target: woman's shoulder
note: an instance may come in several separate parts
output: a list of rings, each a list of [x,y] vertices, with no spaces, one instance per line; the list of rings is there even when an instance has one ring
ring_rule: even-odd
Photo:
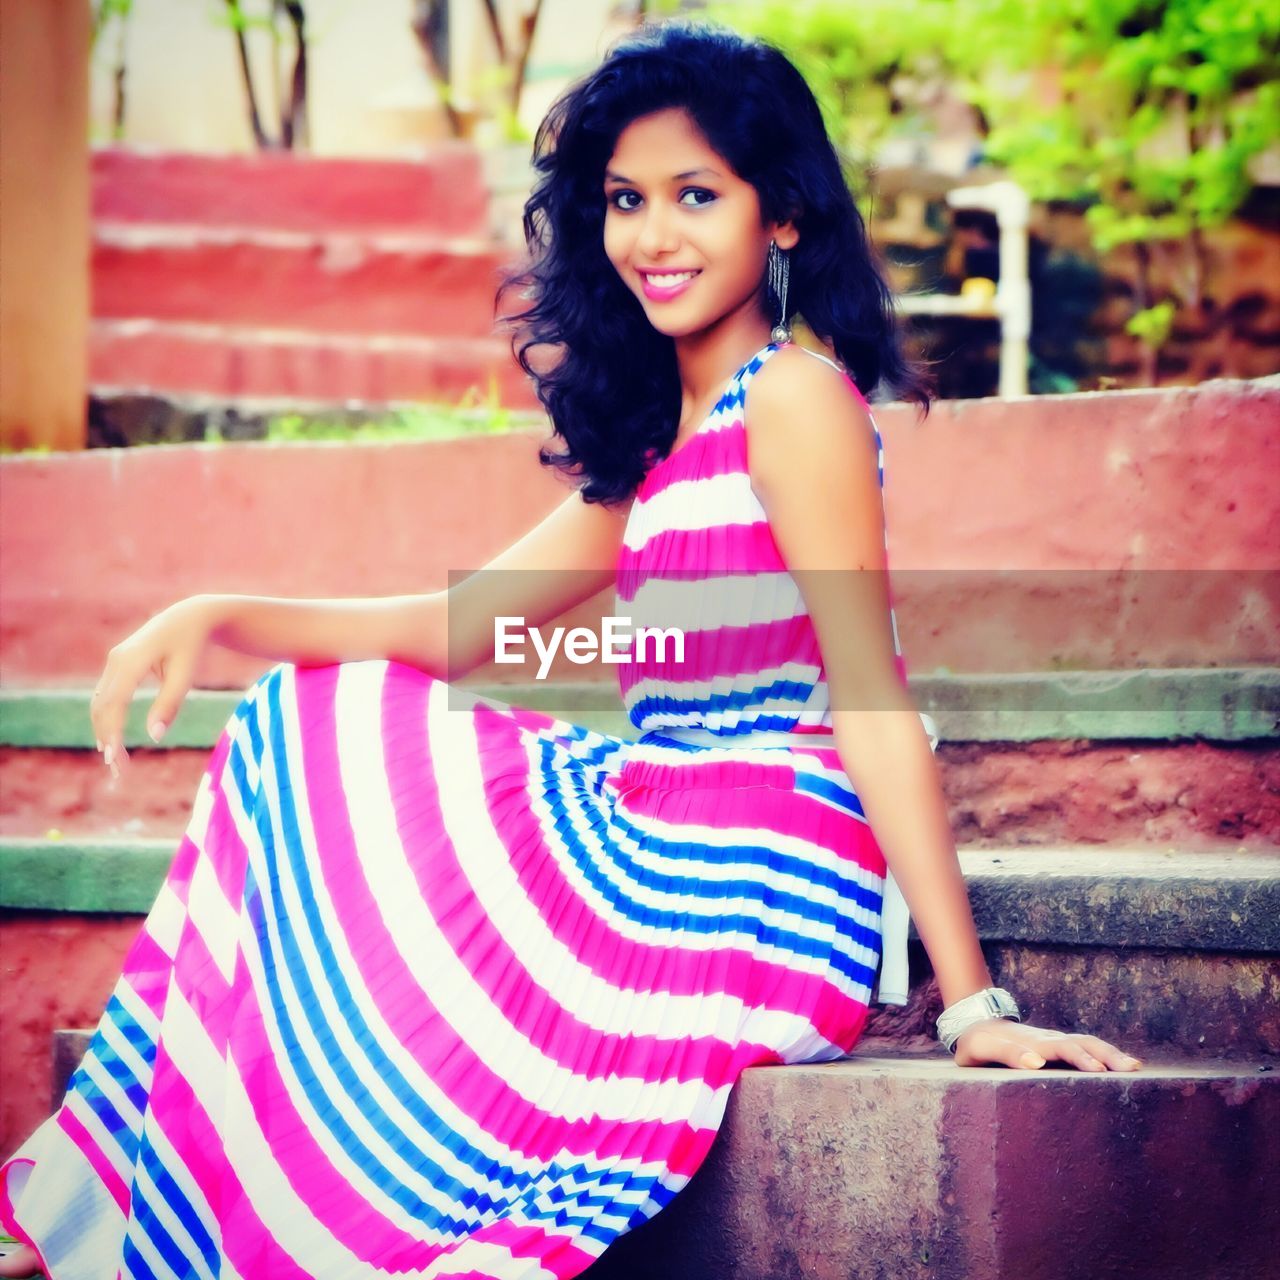
[[[841,430],[853,422],[879,435],[867,400],[848,373],[831,358],[793,343],[777,349],[754,375],[744,407],[753,435],[779,430],[793,437],[795,432]]]

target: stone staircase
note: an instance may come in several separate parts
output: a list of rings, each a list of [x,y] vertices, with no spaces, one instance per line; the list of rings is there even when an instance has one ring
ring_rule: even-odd
[[[708,1162],[668,1210],[620,1242],[591,1273],[603,1280],[716,1279],[1059,1280],[1089,1274],[1138,1280],[1230,1280],[1268,1275],[1280,1248],[1280,1204],[1274,1195],[1274,1152],[1280,1149],[1280,785],[1280,672],[1256,667],[1135,672],[911,678],[916,704],[939,724],[938,757],[974,914],[994,981],[1011,989],[1035,1024],[1091,1032],[1145,1058],[1140,1073],[956,1068],[933,1034],[940,1000],[924,948],[911,928],[912,1001],[902,1008],[877,1007],[853,1058],[839,1063],[746,1072]],[[132,754],[126,818],[114,822],[100,802],[106,774],[89,738],[86,689],[26,689],[0,693],[0,765],[7,780],[0,808],[0,902],[9,988],[23,990],[28,1012],[10,1018],[10,1082],[35,1093],[43,1087],[23,1062],[53,1062],[55,1104],[98,1016],[70,980],[72,960],[97,947],[98,1004],[165,872],[205,758],[239,693],[194,690],[159,748],[143,732],[149,692],[135,699],[125,737]],[[483,692],[612,732],[627,733],[614,687],[476,686]],[[1072,807],[1087,808],[1091,840],[1070,828]],[[1178,762],[1186,753],[1210,754],[1187,773]]]
[[[361,161],[277,153],[219,156],[102,148],[93,153],[92,323],[90,353],[93,423],[99,443],[121,443],[142,434],[137,417],[155,418],[166,405],[171,417],[231,405],[250,418],[276,411],[335,413],[412,402],[458,402],[469,395],[518,409],[537,407],[529,380],[512,359],[509,338],[494,331],[494,296],[499,270],[512,256],[490,232],[489,196],[480,154],[466,143],[440,143],[419,160]]]

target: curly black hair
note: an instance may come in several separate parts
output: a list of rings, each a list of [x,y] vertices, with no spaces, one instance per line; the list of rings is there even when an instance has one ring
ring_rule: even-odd
[[[927,416],[933,388],[925,371],[903,353],[892,297],[812,91],[793,63],[774,45],[704,19],[683,18],[641,27],[613,42],[600,66],[562,91],[536,130],[532,161],[538,176],[522,214],[528,259],[503,272],[496,305],[512,287],[533,304],[517,314],[499,317],[513,329],[512,349],[567,450],[539,449],[541,465],[574,472],[584,501],[621,502],[631,495],[648,469],[671,451],[677,433],[681,398],[674,340],[655,328],[604,252],[604,174],[621,131],[633,120],[667,108],[683,108],[723,160],[759,193],[762,223],[794,217],[800,240],[790,252],[788,299],[868,399],[881,383],[899,398],[919,401]],[[558,362],[535,369],[526,352],[539,344],[560,348]],[[762,278],[762,317],[770,305]]]

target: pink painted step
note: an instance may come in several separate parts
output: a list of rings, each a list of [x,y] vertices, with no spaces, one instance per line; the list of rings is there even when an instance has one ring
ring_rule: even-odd
[[[98,221],[334,232],[411,232],[419,234],[476,236],[485,234],[490,206],[479,152],[467,142],[433,144],[418,160],[362,160],[273,153],[242,155],[210,155],[110,147],[95,149],[92,156],[92,212]]]
[[[506,335],[471,337],[421,337],[405,335],[329,334],[175,321],[126,319],[93,321],[90,336],[90,378],[98,393],[123,390],[210,396],[220,399],[282,397],[341,402],[356,400],[373,403],[400,401],[458,404],[471,392],[472,403],[493,396],[507,408],[538,410],[539,406],[530,381],[515,361]]]
[[[101,320],[133,317],[320,332],[484,337],[494,332],[494,298],[500,269],[511,254],[484,240],[417,236],[362,236],[207,229],[193,226],[153,227],[101,222],[95,226],[92,253],[93,315]]]

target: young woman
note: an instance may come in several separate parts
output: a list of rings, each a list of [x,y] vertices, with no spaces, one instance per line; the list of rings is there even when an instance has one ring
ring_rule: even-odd
[[[483,571],[445,594],[323,602],[198,595],[168,608],[112,650],[91,713],[109,766],[128,768],[121,734],[128,699],[149,670],[162,678],[152,719],[172,720],[206,642],[279,659],[244,695],[214,748],[178,853],[63,1105],[0,1170],[0,1219],[32,1247],[7,1261],[5,1275],[42,1265],[57,1280],[164,1277],[574,1276],[678,1193],[706,1156],[739,1072],[752,1065],[836,1059],[855,1047],[873,999],[905,1000],[900,974],[887,984],[890,885],[901,884],[947,1006],[938,1028],[958,1064],[1133,1069],[1139,1064],[1102,1039],[1021,1024],[1009,993],[991,987],[955,854],[930,739],[909,695],[887,586],[880,438],[864,397],[882,382],[928,407],[929,396],[897,347],[891,303],[812,93],[776,49],[704,23],[675,22],[629,36],[553,106],[534,143],[540,178],[525,210],[531,265],[502,286],[522,285],[521,358],[567,450],[541,460],[575,472],[575,494]],[[633,625],[686,623],[681,659],[635,650],[619,671],[635,742],[451,688],[493,651],[495,616],[542,624],[610,586]],[[785,325],[797,309],[841,363],[792,344]],[[535,371],[527,351],[546,343],[559,361]]]

